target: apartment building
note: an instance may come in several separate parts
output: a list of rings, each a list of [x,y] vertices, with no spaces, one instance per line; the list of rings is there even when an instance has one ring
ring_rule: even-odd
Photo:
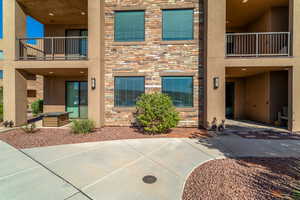
[[[182,118],[180,127],[210,127],[214,120],[220,123],[227,118],[252,120],[272,124],[276,121],[280,121],[293,131],[300,131],[300,103],[297,98],[297,87],[300,77],[298,66],[300,62],[300,41],[297,24],[300,19],[300,2],[295,0],[165,0],[158,1],[124,0],[81,0],[65,1],[53,0],[46,3],[42,0],[3,0],[4,14],[4,98],[5,120],[12,120],[18,125],[26,123],[26,103],[27,80],[34,80],[38,75],[43,77],[44,112],[71,112],[71,118],[88,118],[94,120],[98,126],[130,126],[134,120],[133,116],[136,99],[143,93],[162,92],[170,95]],[[45,25],[45,38],[25,38],[26,28],[25,19],[28,14]]]

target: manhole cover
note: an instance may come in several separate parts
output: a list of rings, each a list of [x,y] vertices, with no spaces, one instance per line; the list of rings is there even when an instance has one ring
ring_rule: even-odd
[[[147,184],[152,184],[156,182],[157,180],[157,178],[155,176],[149,175],[148,176],[144,176],[143,178],[143,182]]]

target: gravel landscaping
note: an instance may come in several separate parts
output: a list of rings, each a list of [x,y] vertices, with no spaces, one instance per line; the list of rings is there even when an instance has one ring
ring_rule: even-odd
[[[128,139],[149,138],[206,138],[211,136],[207,131],[194,128],[180,128],[172,129],[171,133],[159,135],[149,135],[138,132],[136,129],[127,127],[104,127],[106,128],[98,129],[93,133],[84,135],[71,133],[71,130],[67,128],[54,129],[50,128],[46,129],[46,128],[41,129],[36,132],[31,134],[27,133],[20,129],[14,130],[4,133],[0,133],[0,140],[1,140],[19,149],[28,148],[48,146],[77,143],[92,142],[114,140]]]
[[[217,160],[206,163],[195,169],[188,179],[186,183],[183,196],[183,200],[262,200],[284,199],[292,193],[292,189],[300,179],[299,168],[300,170],[300,160],[289,158],[247,158],[245,159],[229,159]],[[297,175],[295,168],[299,170]]]

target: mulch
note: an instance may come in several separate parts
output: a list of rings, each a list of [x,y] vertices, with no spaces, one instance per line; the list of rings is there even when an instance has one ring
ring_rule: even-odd
[[[281,132],[269,130],[264,130],[266,131],[239,131],[233,132],[237,135],[243,138],[250,139],[262,139],[279,140],[300,140],[300,134],[294,134],[285,132]]]
[[[289,158],[246,158],[244,159],[227,159],[211,161],[200,166],[191,174],[186,183],[183,195],[183,200],[265,200],[284,199],[292,193],[295,186],[300,186],[300,160]]]
[[[49,129],[43,128],[32,134],[26,133],[23,130],[19,129],[4,133],[0,133],[0,140],[1,140],[19,149],[39,147],[78,143],[93,142],[115,140],[131,139],[148,138],[205,138],[212,137],[207,131],[194,128],[178,128],[172,129],[169,133],[165,134],[157,135],[152,135],[141,133],[137,129],[128,127],[104,127],[106,128],[98,129],[92,133],[84,135],[80,134],[73,134],[70,129]]]

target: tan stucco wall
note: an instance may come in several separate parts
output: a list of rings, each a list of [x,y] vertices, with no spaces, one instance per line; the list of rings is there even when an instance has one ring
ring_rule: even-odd
[[[44,112],[65,112],[66,87],[66,81],[87,81],[87,77],[44,77]]]
[[[65,37],[66,35],[66,31],[70,29],[87,29],[87,25],[79,25],[73,24],[75,25],[70,25],[52,24],[46,24],[44,27],[44,32],[46,37]]]
[[[269,106],[270,102],[269,93],[269,73],[262,73],[264,74],[260,74],[253,76],[249,77],[246,79],[245,90],[246,95],[245,96],[245,117],[250,120],[258,121],[262,122],[269,123]]]
[[[289,84],[288,83],[288,75],[289,77],[288,71],[278,71],[276,72],[270,72],[270,121],[273,122],[278,119],[277,118],[277,113],[282,111],[282,108],[288,106],[288,94],[289,96],[288,88]]]
[[[205,93],[204,116],[204,122],[203,124],[205,127],[210,126],[215,117],[220,124],[222,120],[225,120],[225,64],[224,60],[225,54],[224,50],[225,48],[225,38],[226,10],[226,0],[206,0],[205,3],[206,15],[205,26],[206,30],[204,42],[205,42],[205,49],[204,53],[205,57],[204,72],[205,76]],[[220,86],[218,89],[214,89],[213,84],[213,78],[217,76],[220,80]]]

